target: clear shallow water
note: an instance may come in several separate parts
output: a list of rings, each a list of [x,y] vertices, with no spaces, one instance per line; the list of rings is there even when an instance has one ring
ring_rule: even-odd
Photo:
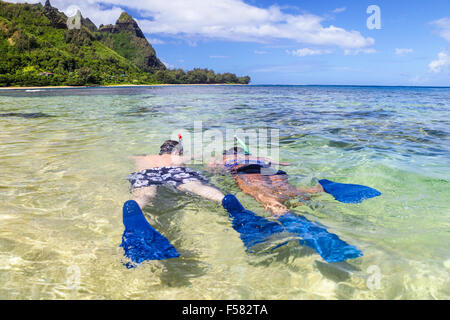
[[[174,87],[67,89],[36,91],[0,91],[0,299],[338,299],[448,299],[450,295],[450,160],[450,88],[432,88],[242,86],[179,86]],[[131,271],[123,266],[123,251],[119,246],[123,230],[121,206],[130,196],[126,176],[133,171],[133,163],[126,157],[133,154],[156,153],[160,144],[177,128],[193,129],[193,120],[203,120],[203,129],[250,128],[275,128],[280,130],[280,160],[294,162],[293,166],[286,168],[292,183],[299,186],[313,185],[315,177],[368,185],[383,192],[382,196],[357,205],[340,204],[324,193],[292,211],[324,224],[328,229],[364,252],[364,257],[339,264],[326,264],[316,253],[292,243],[270,254],[247,255],[222,206],[183,194],[162,189],[153,205],[145,209],[146,218],[179,249],[182,258],[146,263]],[[262,215],[267,215],[253,199],[241,193],[230,177],[212,176],[211,181],[223,190],[237,195],[248,208]]]

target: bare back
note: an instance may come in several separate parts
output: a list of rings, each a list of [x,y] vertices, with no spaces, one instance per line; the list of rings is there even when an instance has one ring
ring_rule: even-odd
[[[147,169],[159,167],[180,166],[184,166],[184,161],[183,157],[176,155],[164,154],[162,155],[153,155],[139,156],[135,156],[129,157],[135,160],[136,171],[141,171]]]

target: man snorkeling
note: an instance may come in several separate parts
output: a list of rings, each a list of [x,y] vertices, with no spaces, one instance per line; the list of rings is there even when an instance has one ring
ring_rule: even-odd
[[[336,200],[345,203],[359,203],[364,200],[381,195],[379,191],[366,186],[336,183],[325,179],[319,180],[319,185],[313,188],[297,188],[289,183],[287,173],[281,170],[277,170],[270,165],[275,164],[287,166],[291,163],[280,162],[276,163],[270,159],[251,156],[245,144],[236,138],[243,148],[235,147],[223,152],[223,158],[217,162],[211,162],[208,167],[212,169],[223,169],[231,174],[242,191],[252,196],[268,210],[272,212],[278,222],[272,221],[256,215],[252,212],[244,209],[237,200],[230,206],[225,199],[222,203],[233,219],[233,228],[240,233],[240,238],[251,253],[257,244],[267,241],[271,235],[286,231],[299,237],[299,243],[313,248],[326,262],[338,262],[359,257],[363,255],[360,250],[340,239],[337,235],[330,233],[322,226],[310,221],[304,217],[291,213],[285,204],[288,200],[298,197],[306,198],[306,194],[312,194],[322,192],[326,192],[333,195]],[[276,248],[287,243],[287,241],[276,246]],[[297,206],[302,203],[297,201]]]
[[[306,195],[324,191],[320,184],[314,188],[298,188],[289,183],[287,173],[281,170],[276,170],[272,165],[290,166],[290,163],[283,162],[275,163],[270,159],[252,156],[242,148],[235,147],[223,152],[223,158],[218,162],[211,162],[208,168],[217,169],[224,169],[232,175],[240,189],[245,193],[251,195],[269,211],[275,216],[279,216],[289,211],[285,204],[289,200],[299,196],[307,199]],[[297,205],[302,204],[298,201]]]
[[[181,191],[193,193],[207,199],[221,203],[225,195],[217,189],[211,186],[206,185],[207,180],[200,172],[184,166],[185,160],[183,157],[183,149],[182,144],[178,141],[172,140],[168,140],[161,144],[159,155],[131,156],[135,161],[136,172],[131,174],[127,178],[131,184],[133,198],[139,205],[142,209],[153,200],[156,195],[157,190],[157,186],[168,185],[172,186]]]
[[[253,213],[244,209],[234,195],[224,195],[219,189],[206,185],[207,179],[200,172],[184,166],[186,158],[183,157],[183,148],[181,142],[181,136],[179,136],[180,141],[168,140],[161,144],[159,155],[131,156],[135,161],[136,172],[130,174],[127,178],[131,184],[132,199],[123,204],[123,221],[125,228],[123,233],[121,246],[125,251],[125,256],[133,262],[124,264],[129,268],[134,267],[133,263],[138,263],[148,260],[161,260],[180,256],[175,247],[161,234],[150,225],[141,210],[152,201],[156,195],[158,186],[170,186],[184,192],[189,192],[210,200],[221,203],[231,216],[246,216]]]

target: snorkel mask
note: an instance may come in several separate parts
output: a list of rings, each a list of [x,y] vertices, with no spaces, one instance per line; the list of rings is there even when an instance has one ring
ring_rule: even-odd
[[[160,148],[160,152],[159,155],[168,154],[172,154],[174,150],[178,151],[178,152],[181,156],[183,153],[183,151],[182,138],[180,134],[178,134],[178,141],[174,140],[168,140],[163,143]]]

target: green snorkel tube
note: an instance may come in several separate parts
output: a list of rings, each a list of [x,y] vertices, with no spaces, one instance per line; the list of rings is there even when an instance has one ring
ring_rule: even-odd
[[[245,155],[249,155],[250,153],[248,148],[246,144],[236,136],[234,136],[235,141],[237,141],[241,146],[244,150]]]

